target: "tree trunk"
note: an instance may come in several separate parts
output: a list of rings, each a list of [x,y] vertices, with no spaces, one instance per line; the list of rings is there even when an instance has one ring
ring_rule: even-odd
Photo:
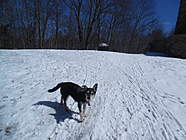
[[[176,25],[175,34],[186,34],[186,0],[181,0],[180,3],[179,11]]]
[[[57,5],[56,12],[56,23],[55,21],[56,25],[55,38],[55,45],[57,49],[58,47],[58,37],[59,23],[59,12],[58,7]]]

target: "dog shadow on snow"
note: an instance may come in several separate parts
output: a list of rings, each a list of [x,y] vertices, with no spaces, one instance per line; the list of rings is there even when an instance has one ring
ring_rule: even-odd
[[[62,104],[58,103],[59,102],[44,101],[40,101],[35,104],[32,105],[43,105],[51,108],[55,110],[56,113],[54,114],[50,113],[52,114],[48,114],[54,116],[55,119],[57,123],[64,122],[66,118],[67,119],[72,119],[78,122],[80,122],[78,119],[74,118],[73,119],[73,114],[79,114],[79,113],[72,111],[65,112]]]

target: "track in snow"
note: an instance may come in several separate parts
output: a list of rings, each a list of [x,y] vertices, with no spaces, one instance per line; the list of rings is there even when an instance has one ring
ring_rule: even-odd
[[[154,140],[186,140],[186,120],[183,118],[186,117],[185,93],[186,89],[185,85],[186,83],[186,61],[184,60],[156,57],[149,57],[141,55],[132,55],[112,53],[88,51],[46,51],[0,51],[0,84],[2,90],[0,96],[0,139],[43,139],[58,140],[62,139],[67,140],[86,139],[101,139]],[[87,110],[88,118],[82,123],[79,122],[79,116],[76,103],[70,98],[68,102],[69,107],[73,110],[70,114],[66,114],[59,104],[60,96],[59,91],[51,94],[47,93],[48,88],[52,87],[62,81],[73,81],[79,84],[85,84],[92,87],[94,83],[98,82],[98,91],[96,97]]]

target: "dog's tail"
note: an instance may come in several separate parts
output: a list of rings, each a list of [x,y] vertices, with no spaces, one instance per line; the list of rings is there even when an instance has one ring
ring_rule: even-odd
[[[58,85],[53,88],[48,90],[48,92],[53,92],[59,89],[62,85],[62,83],[58,83],[60,84],[56,84]]]

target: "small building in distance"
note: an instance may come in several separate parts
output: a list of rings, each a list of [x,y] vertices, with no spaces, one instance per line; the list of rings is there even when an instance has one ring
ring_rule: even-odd
[[[109,49],[109,45],[106,43],[103,42],[99,44],[98,49],[99,50],[104,51],[108,51]]]

